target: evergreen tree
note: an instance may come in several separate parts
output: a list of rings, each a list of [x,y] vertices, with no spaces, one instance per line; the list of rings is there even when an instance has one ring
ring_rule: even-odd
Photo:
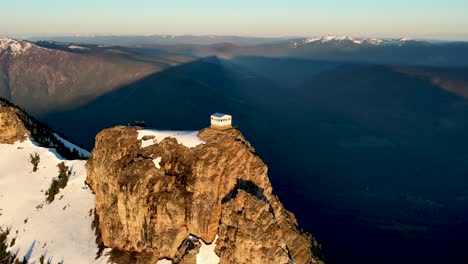
[[[36,172],[37,171],[40,160],[40,157],[38,153],[33,154],[35,155],[30,154],[30,162],[32,163],[33,167],[33,172]]]

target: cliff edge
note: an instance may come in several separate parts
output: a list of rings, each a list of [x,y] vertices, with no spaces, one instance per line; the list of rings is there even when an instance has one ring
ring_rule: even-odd
[[[316,254],[319,250],[313,237],[300,229],[293,214],[284,208],[272,190],[267,173],[267,167],[255,153],[254,149],[237,129],[219,130],[208,128],[202,130],[197,134],[201,142],[189,147],[170,137],[159,140],[153,135],[143,135],[140,129],[119,126],[101,131],[96,137],[96,144],[86,165],[87,180],[96,196],[95,203],[103,245],[122,252],[132,252],[135,262],[144,263],[166,259],[178,263],[196,263],[202,245],[210,244],[215,245],[215,253],[220,263],[323,263]]]
[[[32,123],[28,116],[22,111],[17,107],[2,99],[0,99],[0,143],[12,144],[17,141],[24,141],[27,137],[31,135],[30,130]]]

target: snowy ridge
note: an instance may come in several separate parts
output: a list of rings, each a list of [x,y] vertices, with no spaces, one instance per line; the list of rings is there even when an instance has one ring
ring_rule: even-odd
[[[32,47],[33,45],[32,43],[25,41],[20,41],[8,38],[4,38],[0,39],[0,51],[5,50],[9,53],[14,55],[18,55],[23,53]]]
[[[70,142],[64,139],[57,134],[55,133],[52,134],[69,149],[71,150],[75,150],[80,154],[85,157],[89,157],[91,154],[91,153],[79,147],[78,147]]]
[[[138,129],[138,139],[142,141],[142,148],[153,145],[160,142],[165,138],[169,137],[174,138],[178,141],[178,143],[190,148],[194,147],[200,144],[204,144],[205,142],[201,140],[198,136],[198,131],[164,131],[156,130],[142,129]],[[143,136],[151,136],[154,138],[143,140]]]
[[[29,263],[37,263],[42,254],[46,260],[50,258],[54,264],[60,261],[67,263],[106,263],[108,259],[106,255],[95,260],[98,247],[95,242],[95,236],[91,226],[93,220],[94,196],[91,191],[85,184],[86,174],[84,166],[86,161],[76,160],[65,160],[53,149],[44,148],[29,140],[12,144],[0,144],[0,172],[0,226],[4,229],[10,229],[8,240],[9,246],[13,239],[14,244],[7,249],[11,252],[17,253],[19,259],[26,258]],[[64,162],[69,168],[70,174],[67,186],[58,193],[53,203],[47,204],[45,193],[52,181],[58,174],[57,163]],[[29,160],[30,154],[39,153],[40,159],[37,172],[32,172],[32,165]]]
[[[375,38],[364,38],[345,36],[326,35],[326,36],[307,38],[297,41],[293,41],[290,43],[292,47],[298,47],[312,43],[316,43],[339,42],[351,42],[355,44],[360,45],[364,44],[371,45],[393,44],[400,45],[411,40],[407,38],[403,38],[391,40],[387,40]]]
[[[20,55],[26,52],[31,49],[31,48],[44,50],[58,52],[66,52],[64,51],[63,51],[52,49],[47,48],[39,46],[31,42],[23,40],[17,40],[9,38],[0,38],[0,53],[4,50],[10,54],[14,55],[12,56]]]

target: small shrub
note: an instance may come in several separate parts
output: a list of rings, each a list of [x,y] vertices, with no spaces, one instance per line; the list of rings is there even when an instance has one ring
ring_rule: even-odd
[[[17,238],[13,238],[10,242],[10,245],[8,246],[13,247],[15,245],[16,239]]]
[[[62,189],[66,187],[68,181],[69,167],[64,164],[66,163],[62,162],[57,165],[57,166],[59,169],[59,177],[58,175],[59,183],[59,189],[60,187]]]
[[[57,179],[54,178],[52,181],[51,185],[47,191],[46,190],[46,194],[47,198],[46,199],[48,203],[50,203],[54,201],[55,197],[55,195],[59,193],[59,184],[57,180]]]
[[[50,257],[47,261],[46,263],[45,257],[46,257],[44,253],[39,259],[39,264],[52,264],[52,260]]]
[[[33,167],[33,172],[36,172],[37,171],[40,160],[40,157],[38,153],[33,154],[35,155],[30,154],[30,162],[32,163]]]

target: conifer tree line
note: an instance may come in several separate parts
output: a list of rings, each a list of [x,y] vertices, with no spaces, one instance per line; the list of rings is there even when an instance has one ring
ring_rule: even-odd
[[[18,116],[27,128],[31,133],[32,140],[33,140],[43,147],[50,148],[55,148],[56,150],[63,158],[71,160],[74,159],[79,159],[83,160],[87,158],[84,156],[75,149],[71,149],[67,147],[58,139],[53,135],[52,131],[47,125],[43,124],[27,114],[23,109],[5,99],[0,97],[0,106],[4,106],[17,108],[21,111]],[[62,135],[59,135],[63,138],[66,138]]]

